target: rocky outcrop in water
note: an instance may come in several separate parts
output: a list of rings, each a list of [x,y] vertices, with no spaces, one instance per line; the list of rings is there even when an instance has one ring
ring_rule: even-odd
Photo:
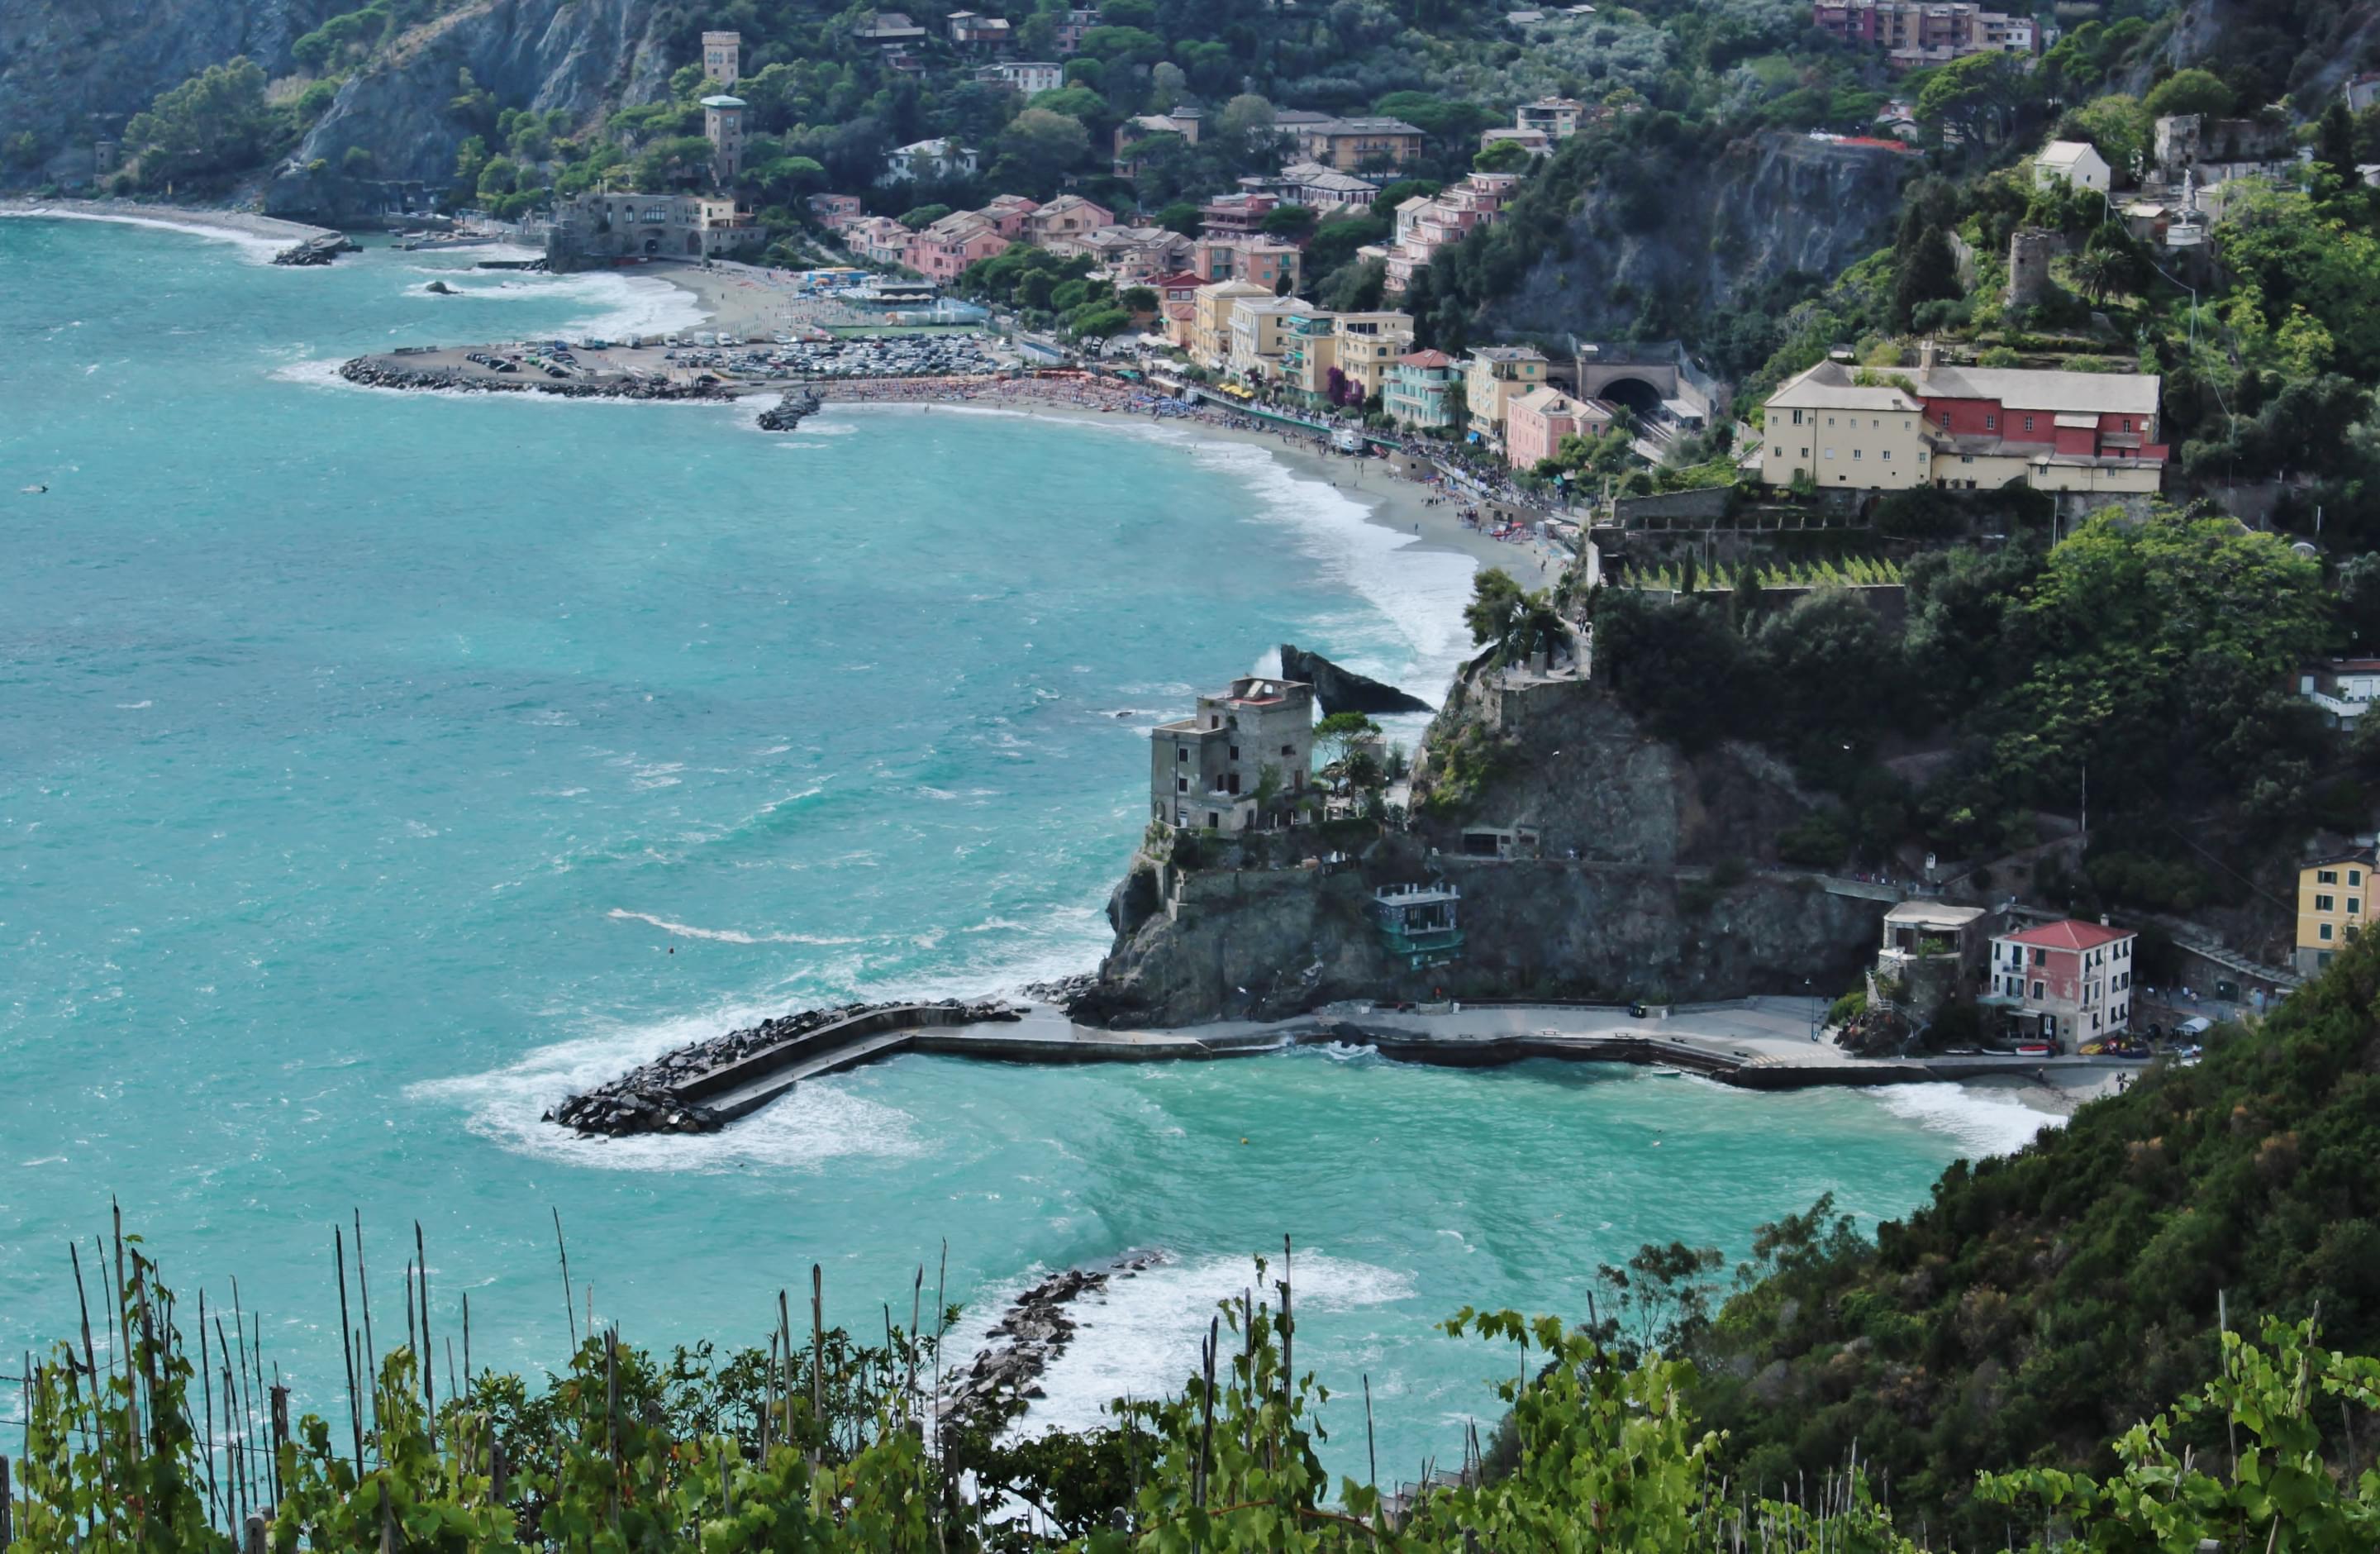
[[[359,251],[359,246],[342,234],[334,233],[303,241],[275,254],[271,261],[277,266],[306,267],[327,265],[342,253]]]
[[[777,405],[762,412],[758,419],[758,426],[765,431],[795,431],[803,419],[820,409],[823,402],[815,393],[806,389],[787,390]]]
[[[1350,711],[1372,715],[1433,711],[1431,705],[1402,690],[1344,668],[1320,655],[1283,643],[1280,649],[1283,677],[1313,685],[1323,715]]]
[[[1104,1292],[1112,1280],[1129,1279],[1167,1260],[1161,1253],[1130,1253],[1101,1270],[1072,1269],[1055,1274],[1023,1292],[988,1333],[992,1342],[958,1373],[943,1402],[944,1416],[975,1420],[992,1427],[1003,1423],[1028,1401],[1043,1395],[1038,1381],[1075,1338],[1079,1327],[1068,1310],[1085,1296]]]

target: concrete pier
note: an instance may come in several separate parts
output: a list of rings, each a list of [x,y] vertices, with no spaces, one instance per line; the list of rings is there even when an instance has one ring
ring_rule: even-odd
[[[1076,1025],[1054,1005],[1028,1004],[1018,1018],[954,1025],[949,1005],[890,1005],[831,1025],[684,1082],[671,1091],[678,1101],[728,1122],[748,1115],[801,1083],[909,1052],[1027,1063],[1194,1061],[1259,1055],[1305,1045],[1337,1044],[1372,1048],[1392,1061],[1449,1067],[1490,1067],[1536,1059],[1669,1067],[1739,1088],[1767,1091],[1950,1081],[2001,1074],[2031,1078],[2051,1069],[2136,1069],[2138,1061],[1985,1054],[1882,1060],[1859,1058],[1810,1038],[1824,1005],[1807,999],[1757,998],[1636,1015],[1620,1007],[1509,1003],[1415,1010],[1345,1004],[1281,1023],[1225,1022],[1181,1029],[1113,1031]]]

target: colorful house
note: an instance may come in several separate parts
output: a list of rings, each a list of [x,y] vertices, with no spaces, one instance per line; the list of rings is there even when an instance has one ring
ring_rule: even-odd
[[[1614,408],[1598,401],[1579,399],[1549,386],[1536,388],[1512,400],[1508,407],[1505,432],[1506,455],[1511,467],[1524,470],[1534,468],[1540,461],[1554,457],[1564,436],[1599,437],[1613,425]]]
[[[1509,409],[1514,400],[1545,384],[1548,364],[1543,354],[1527,346],[1490,346],[1473,349],[1466,362],[1464,393],[1468,409],[1468,431],[1480,441],[1501,445]]]
[[[1400,425],[1420,431],[1452,427],[1457,416],[1451,401],[1462,385],[1461,369],[1452,358],[1438,350],[1421,350],[1399,356],[1389,371],[1382,391],[1385,411]]]
[[[2361,847],[2322,856],[2304,865],[2299,872],[2294,964],[2301,973],[2309,977],[2327,967],[2338,949],[2364,926],[2375,858],[2373,848]]]
[[[2003,1010],[2021,1036],[2036,1038],[2069,1053],[2086,1043],[2104,1039],[2127,1030],[2133,1002],[2133,966],[2137,934],[2107,926],[2070,919],[1994,937],[1987,970],[1987,995],[1980,1002]]]

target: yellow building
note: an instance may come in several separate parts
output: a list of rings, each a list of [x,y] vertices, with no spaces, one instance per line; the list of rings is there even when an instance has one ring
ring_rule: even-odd
[[[1812,372],[1788,382],[1767,402],[1763,437],[1763,480],[1773,486],[1787,486],[1804,474],[1817,486],[1890,489],[1931,483],[1931,450],[1925,432],[1925,405],[1903,388],[1884,382],[1867,385]]]
[[[1232,341],[1232,319],[1233,307],[1242,299],[1272,297],[1270,289],[1252,283],[1226,280],[1199,286],[1194,294],[1187,350],[1195,362],[1211,370],[1222,369],[1229,358]]]
[[[1491,346],[1473,349],[1466,363],[1464,390],[1469,412],[1469,430],[1483,441],[1500,444],[1510,402],[1546,383],[1548,362],[1539,351],[1524,346]]]
[[[2312,976],[2327,966],[2336,952],[2364,925],[2375,854],[2367,847],[2316,859],[2302,867],[2299,876],[2295,963],[2300,973]]]
[[[1415,322],[1409,314],[1391,310],[1319,314],[1292,322],[1280,370],[1282,380],[1310,395],[1327,395],[1334,368],[1348,383],[1360,387],[1364,400],[1382,393],[1393,364],[1411,350]]]

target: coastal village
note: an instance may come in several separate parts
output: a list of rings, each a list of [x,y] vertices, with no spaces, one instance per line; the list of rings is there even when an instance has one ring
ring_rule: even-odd
[[[1312,299],[1303,243],[1323,219],[1372,210],[1426,152],[1426,131],[1399,118],[1272,109],[1265,133],[1278,164],[1213,190],[1176,224],[1074,192],[890,215],[913,188],[980,175],[984,154],[954,140],[888,151],[872,188],[806,197],[820,251],[844,261],[798,270],[755,261],[768,236],[747,192],[740,34],[703,33],[701,121],[710,158],[670,188],[590,190],[557,203],[543,239],[551,269],[663,266],[703,296],[718,327],[657,338],[393,354],[349,364],[349,376],[382,384],[683,396],[781,394],[763,427],[788,427],[835,400],[980,401],[1199,420],[1376,465],[1530,554],[1537,637],[1491,648],[1454,689],[1489,724],[1545,721],[1555,700],[1600,698],[1591,601],[1605,589],[1678,600],[1727,573],[1781,607],[1817,585],[1781,540],[1831,528],[1872,532],[1879,506],[1911,492],[2027,494],[2061,526],[2112,509],[2144,516],[2171,486],[2159,376],[2112,360],[2037,365],[1921,334],[1882,357],[1838,346],[1750,407],[1679,345],[1566,339],[1421,348],[1415,317],[1395,306],[1440,252],[1500,223],[1536,165],[1630,105],[1542,97],[1480,134],[1475,170],[1388,206],[1389,237],[1354,256],[1378,269],[1378,305],[1330,309]],[[1293,870],[1324,892],[1338,874],[1361,876],[1365,952],[1283,1002],[1214,995],[1130,1010],[1089,998],[1093,1017],[1277,1015],[1371,985],[1393,1002],[1508,989],[1510,968],[1485,968],[1467,917],[1523,870],[1610,866],[1593,838],[1549,844],[1556,823],[1534,803],[1449,829],[1431,773],[1460,730],[1451,709],[1412,754],[1339,728],[1318,766],[1317,729],[1361,713],[1318,702],[1305,682],[1244,678],[1152,732],[1151,830],[1128,893],[1154,894],[1156,909],[1116,910],[1120,963],[1151,916],[1180,921],[1201,873]],[[2028,904],[1985,857],[1949,867],[1909,853],[1840,879],[1769,858],[1752,867],[1872,905],[1863,926],[1831,914],[1790,965],[1718,977],[1713,992],[1801,988],[1830,1011],[1811,1028],[1870,1056],[1956,1038],[2015,1057],[2134,1060],[2205,1030],[2212,1014],[2266,1008],[2320,968],[2361,923],[2369,844],[2307,865],[2287,947],[2170,917],[2153,922],[2164,985],[2134,979],[2135,928]],[[2044,196],[2118,199],[2131,236],[2187,264],[2235,180],[2281,172],[2286,147],[2252,122],[2163,116],[2134,189],[2085,143],[2052,140],[2024,173]],[[2032,55],[2033,25],[1971,6],[1926,6],[1818,5],[1815,25],[1912,68],[1981,55]],[[1017,59],[1003,21],[962,11],[947,18],[948,43],[981,58],[976,79],[1030,98],[1066,80],[1064,60]],[[1120,124],[1111,145],[1118,178],[1130,179],[1156,145],[1197,145],[1209,114],[1188,101]],[[1030,275],[1110,310],[1096,334],[1037,330],[990,274]],[[2020,308],[2053,293],[2066,239],[2021,225],[2008,239],[2006,302]],[[2301,695],[2346,729],[2380,683],[2370,661],[2307,663]],[[1560,975],[1566,990],[1665,1005],[1661,973],[1587,961]],[[1930,547],[1923,540],[1833,573],[1872,609],[1899,611],[1900,574]],[[895,67],[926,33],[905,15],[875,12],[862,31]],[[1662,482],[1682,448],[1717,447],[1724,481]],[[2087,833],[2081,820],[2026,865],[2081,868]],[[1912,122],[1886,115],[1877,145],[1902,149]],[[1454,857],[1489,872],[1464,884],[1444,867]]]

